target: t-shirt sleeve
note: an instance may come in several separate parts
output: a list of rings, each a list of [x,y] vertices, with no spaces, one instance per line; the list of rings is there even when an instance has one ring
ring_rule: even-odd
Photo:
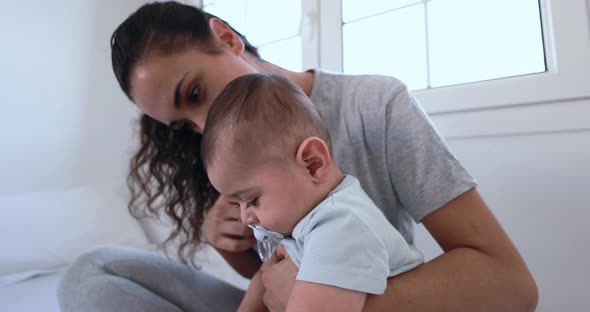
[[[375,294],[382,294],[386,287],[386,280],[390,273],[387,250],[381,241],[369,227],[352,213],[337,209],[325,209],[325,213],[313,217],[307,225],[305,231],[305,239],[303,247],[303,255],[297,276],[297,280],[329,285],[357,291]],[[344,235],[337,236],[336,233],[341,233],[345,231]]]
[[[476,186],[476,182],[454,156],[436,131],[432,123],[415,99],[405,87],[397,89],[396,94],[388,104],[387,110],[386,133],[385,141],[386,147],[386,159],[391,180],[403,206],[416,222],[461,194]]]

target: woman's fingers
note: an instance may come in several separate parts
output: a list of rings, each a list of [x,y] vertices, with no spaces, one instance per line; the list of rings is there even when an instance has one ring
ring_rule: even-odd
[[[279,260],[281,260],[288,257],[288,254],[286,248],[283,244],[279,244],[275,253]]]
[[[250,228],[238,221],[224,221],[219,223],[219,231],[226,235],[230,235],[240,237],[245,237],[253,235],[253,232],[251,228]]]
[[[286,249],[283,244],[279,244],[275,253],[268,260],[264,262],[260,269],[263,273],[264,273],[266,269],[272,267],[273,265],[278,263],[288,257],[288,255],[286,251]]]
[[[239,252],[247,250],[251,248],[255,241],[255,237],[252,236],[239,239],[227,237],[222,237],[217,240],[215,247],[223,250],[235,252]]]
[[[281,244],[274,255],[266,262],[265,262],[261,268],[262,273],[261,278],[266,291],[264,292],[263,301],[270,311],[283,311],[287,304],[290,295],[293,289],[295,282],[295,278],[298,272],[297,268],[293,263],[290,258],[284,256],[286,255],[286,251],[283,245]]]
[[[208,213],[205,218],[204,225],[204,232],[206,240],[213,246],[219,249],[235,252],[243,251],[251,248],[255,241],[252,230],[240,222],[240,211],[238,207],[229,203],[221,196]]]

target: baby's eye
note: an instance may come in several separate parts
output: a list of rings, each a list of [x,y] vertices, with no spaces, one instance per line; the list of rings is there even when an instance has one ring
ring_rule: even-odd
[[[187,97],[187,101],[190,103],[196,103],[199,99],[200,92],[198,87],[196,86],[189,90]]]
[[[173,130],[178,130],[182,128],[185,124],[185,122],[183,121],[174,121],[170,123],[169,127]]]
[[[253,205],[254,207],[258,204],[257,203],[258,198],[255,198],[255,199],[251,201],[246,204],[246,208],[252,207]]]
[[[187,130],[192,129],[194,132],[198,127],[195,122],[194,122],[190,120],[178,120],[170,123],[169,126],[174,131],[186,129]]]

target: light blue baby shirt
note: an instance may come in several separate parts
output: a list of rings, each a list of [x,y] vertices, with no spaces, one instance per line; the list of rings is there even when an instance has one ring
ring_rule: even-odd
[[[292,233],[292,238],[285,238],[282,242],[285,246],[290,257],[299,268],[297,280],[329,285],[372,294],[383,294],[386,287],[387,278],[410,270],[423,263],[423,256],[415,247],[408,245],[403,237],[389,222],[384,215],[363,190],[355,177],[347,175],[341,183],[316,207],[297,224]]]

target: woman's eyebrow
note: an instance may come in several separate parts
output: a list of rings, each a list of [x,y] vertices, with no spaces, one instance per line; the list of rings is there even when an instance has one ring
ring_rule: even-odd
[[[175,89],[174,92],[174,106],[177,108],[181,107],[180,106],[180,91],[183,82],[189,73],[187,71],[177,84]]]

